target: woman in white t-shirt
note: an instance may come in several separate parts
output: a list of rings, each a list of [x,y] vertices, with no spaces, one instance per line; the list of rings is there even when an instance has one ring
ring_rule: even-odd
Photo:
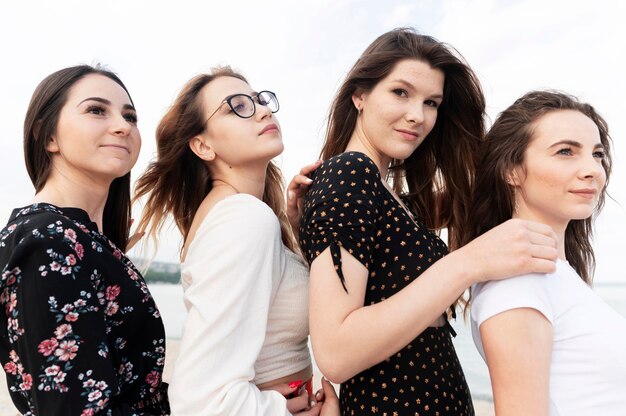
[[[535,91],[526,94],[500,114],[487,136],[478,165],[475,192],[470,212],[468,241],[512,217],[542,222],[552,227],[558,236],[559,259],[556,272],[548,275],[532,274],[474,285],[472,293],[471,322],[474,341],[488,365],[493,388],[496,415],[626,415],[626,396],[623,383],[626,378],[626,319],[610,308],[590,288],[595,261],[591,241],[593,218],[602,208],[611,167],[610,142],[607,124],[592,106],[579,102],[575,97],[555,91]]]
[[[271,161],[284,151],[280,126],[274,115],[279,109],[277,96],[271,91],[255,92],[242,75],[226,66],[207,74],[201,74],[188,81],[160,122],[156,134],[158,155],[137,182],[136,198],[148,196],[138,228],[155,238],[168,216],[172,216],[183,237],[181,273],[187,316],[184,325],[179,356],[176,362],[169,390],[173,415],[247,415],[254,416],[339,414],[337,397],[327,381],[322,382],[327,399],[324,403],[313,403],[311,387],[312,366],[308,344],[308,267],[296,251],[296,244],[286,213],[280,170]],[[299,184],[306,185],[305,177],[301,175]]]

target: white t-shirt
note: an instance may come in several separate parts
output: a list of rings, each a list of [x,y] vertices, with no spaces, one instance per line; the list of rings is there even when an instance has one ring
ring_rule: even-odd
[[[478,284],[473,287],[473,301],[471,309],[471,326],[474,341],[481,355],[485,357],[478,327],[490,317],[505,311],[517,308],[533,308],[542,313],[553,326],[553,339],[550,372],[550,416],[596,415],[609,416],[626,415],[626,319],[606,304],[579,276],[567,262],[558,260],[555,273],[549,275],[541,274],[529,274],[503,280]]]
[[[311,365],[307,341],[308,337],[307,301],[308,275],[306,265],[293,253],[287,252],[282,242],[278,219],[267,205],[252,195],[236,194],[217,203],[205,217],[188,249],[185,261],[181,266],[181,275],[184,292],[184,302],[188,312],[184,325],[179,356],[176,361],[169,391],[172,414],[178,416],[240,415],[261,416],[289,415],[284,397],[276,391],[260,391],[254,384],[297,372]]]

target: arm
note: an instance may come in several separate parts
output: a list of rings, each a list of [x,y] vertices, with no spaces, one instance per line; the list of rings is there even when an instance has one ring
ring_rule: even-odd
[[[133,415],[132,403],[120,400],[116,367],[110,358],[105,325],[104,309],[99,305],[97,293],[91,283],[90,275],[94,268],[85,261],[88,239],[81,241],[84,233],[69,222],[56,221],[55,226],[46,230],[45,226],[39,229],[44,235],[39,238],[28,236],[15,247],[7,268],[16,282],[5,289],[15,301],[5,309],[8,320],[15,319],[15,326],[9,332],[9,359],[17,368],[9,378],[11,384],[18,385],[30,408],[36,414],[56,415],[79,414],[86,411],[92,414]]]
[[[216,204],[198,230],[189,248],[183,270],[183,279],[191,278],[190,286],[185,290],[185,302],[189,311],[184,326],[179,358],[176,362],[172,381],[169,391],[173,415],[289,415],[285,398],[277,391],[260,391],[251,381],[254,377],[254,365],[264,341],[274,276],[280,275],[282,247],[277,219],[266,205],[248,195],[235,195]]]
[[[527,308],[517,308],[498,314],[486,320],[480,327],[480,333],[491,379],[494,396],[495,411],[498,416],[535,415],[540,416],[549,414],[549,377],[553,337],[552,326],[542,313],[535,309]]]
[[[359,210],[360,216],[356,230],[340,226],[336,216],[331,221],[319,213],[340,212],[347,199],[347,193],[339,194],[337,181],[332,184],[337,195],[320,195],[322,186],[329,188],[327,177],[316,177],[313,192],[306,197],[315,206],[308,211],[305,227],[308,231],[303,242],[322,248],[311,264],[310,307],[310,329],[313,348],[318,366],[331,381],[339,383],[384,360],[404,347],[436,319],[474,282],[506,277],[530,271],[549,272],[554,270],[557,253],[554,233],[545,225],[518,220],[511,220],[497,227],[460,249],[439,260],[403,289],[383,302],[365,306],[364,299],[368,281],[367,254],[362,248],[357,258],[344,249],[345,245],[356,254],[360,250],[355,246],[369,246],[369,252],[374,251],[375,217],[369,219],[365,214],[372,211],[365,198],[359,203],[362,194],[372,190],[351,188],[350,210]],[[337,235],[341,245],[341,267],[347,291],[341,285],[328,245],[332,235]],[[350,241],[351,235],[366,234],[360,241]],[[365,178],[371,184],[381,179],[370,175]]]

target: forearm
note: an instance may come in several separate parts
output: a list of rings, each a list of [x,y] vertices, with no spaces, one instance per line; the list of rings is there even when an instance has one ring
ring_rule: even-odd
[[[455,252],[438,261],[402,290],[382,302],[357,308],[346,315],[344,319],[325,320],[323,326],[311,323],[312,341],[317,363],[328,378],[337,383],[345,381],[363,370],[383,361],[403,348],[441,316],[450,305],[454,303],[473,282],[466,266]],[[327,312],[321,310],[311,310],[312,321],[317,316],[322,316]],[[312,301],[313,305],[323,306]],[[344,255],[345,260],[350,260]]]

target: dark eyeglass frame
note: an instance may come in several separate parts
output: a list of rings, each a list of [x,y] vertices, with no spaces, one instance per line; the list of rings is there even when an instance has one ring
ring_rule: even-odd
[[[258,97],[262,94],[266,93],[269,94],[276,104],[276,110],[271,110],[272,113],[276,113],[280,108],[278,99],[275,93],[267,90],[264,90],[257,93],[253,96],[241,93],[231,95],[225,98],[217,108],[206,120],[203,124],[204,127],[208,122],[221,108],[226,102],[231,109],[234,114],[241,118],[245,119],[250,118],[255,115],[256,111],[256,106],[257,102],[259,105],[268,106],[269,102],[265,104],[260,103]],[[252,102],[253,106],[253,112],[248,116],[243,116],[237,112],[232,103],[233,98],[234,99],[238,97],[246,97]]]

